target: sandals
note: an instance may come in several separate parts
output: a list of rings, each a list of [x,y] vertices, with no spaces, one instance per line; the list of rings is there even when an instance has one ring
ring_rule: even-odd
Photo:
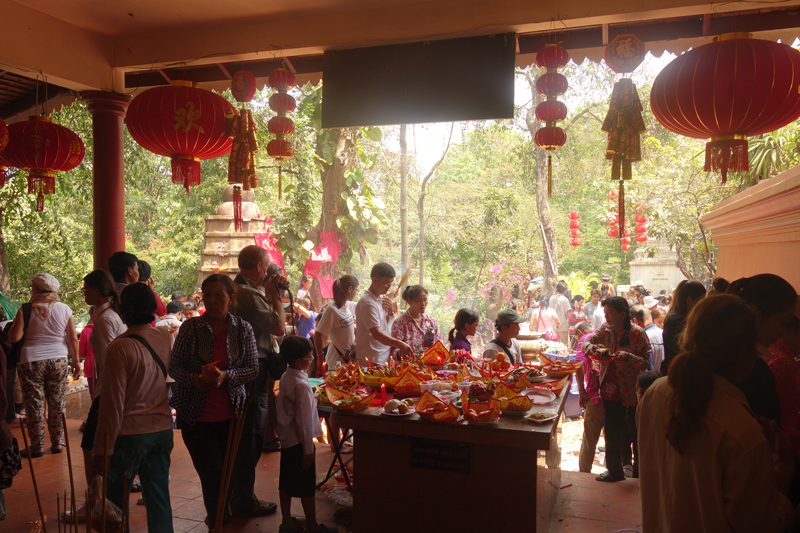
[[[620,477],[615,476],[610,473],[608,471],[594,477],[596,480],[602,482],[616,482],[625,480],[626,478],[624,474]]]
[[[30,456],[32,458],[39,458],[44,455],[44,451],[43,447],[38,447],[40,448],[33,449],[29,447],[25,449],[20,450],[21,457],[26,458]]]

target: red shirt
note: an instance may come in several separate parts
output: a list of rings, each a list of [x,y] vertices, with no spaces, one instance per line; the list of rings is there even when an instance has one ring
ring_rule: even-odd
[[[207,392],[203,407],[199,415],[197,420],[203,422],[215,422],[229,420],[233,415],[233,406],[231,398],[227,388],[223,387],[213,389]],[[229,367],[229,360],[227,350],[227,344],[228,328],[226,328],[214,337],[214,346],[213,361],[217,363],[216,367],[220,370],[226,371]]]

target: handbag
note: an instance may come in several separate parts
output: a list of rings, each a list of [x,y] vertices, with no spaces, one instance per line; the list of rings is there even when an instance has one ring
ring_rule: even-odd
[[[558,341],[559,338],[558,333],[551,328],[548,328],[544,333],[545,340],[550,341]],[[537,330],[539,325],[541,321],[542,309],[541,305],[540,303],[539,318],[537,324]]]

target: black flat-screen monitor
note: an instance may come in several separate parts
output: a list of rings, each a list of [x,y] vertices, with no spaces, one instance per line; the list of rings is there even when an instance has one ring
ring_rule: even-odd
[[[513,118],[516,37],[514,33],[355,49],[329,51],[324,53],[322,120],[322,128]]]

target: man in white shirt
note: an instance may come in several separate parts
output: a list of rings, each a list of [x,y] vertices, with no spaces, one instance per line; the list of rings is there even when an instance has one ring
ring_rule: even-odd
[[[557,293],[550,298],[549,305],[556,312],[558,319],[558,327],[557,331],[559,336],[559,342],[567,346],[569,341],[569,318],[568,314],[571,306],[569,300],[566,296],[567,286],[564,282],[559,281],[556,287]]]
[[[600,328],[605,322],[605,315],[603,306],[602,302],[606,300],[608,296],[604,296],[600,301],[592,317],[586,317],[591,320],[592,327],[595,331],[600,329]]]
[[[167,312],[164,318],[155,323],[155,327],[165,327],[169,330],[171,338],[171,345],[174,345],[175,340],[182,323],[184,308],[184,304],[177,300],[173,300],[166,306]]]
[[[391,337],[387,316],[387,312],[391,315],[391,301],[384,296],[388,291],[394,280],[396,275],[395,269],[387,263],[379,263],[373,266],[371,273],[371,285],[359,300],[356,307],[356,356],[360,365],[366,366],[370,363],[385,366],[389,360],[391,348],[398,348],[400,358],[412,355],[411,347],[404,342]]]
[[[652,317],[646,306],[642,305],[637,305],[630,308],[631,319],[634,324],[643,328],[647,334],[651,347],[651,367],[655,370],[660,372],[660,367],[664,357],[664,351],[663,334],[662,330],[653,323]],[[648,298],[653,299],[649,295],[645,300]]]

